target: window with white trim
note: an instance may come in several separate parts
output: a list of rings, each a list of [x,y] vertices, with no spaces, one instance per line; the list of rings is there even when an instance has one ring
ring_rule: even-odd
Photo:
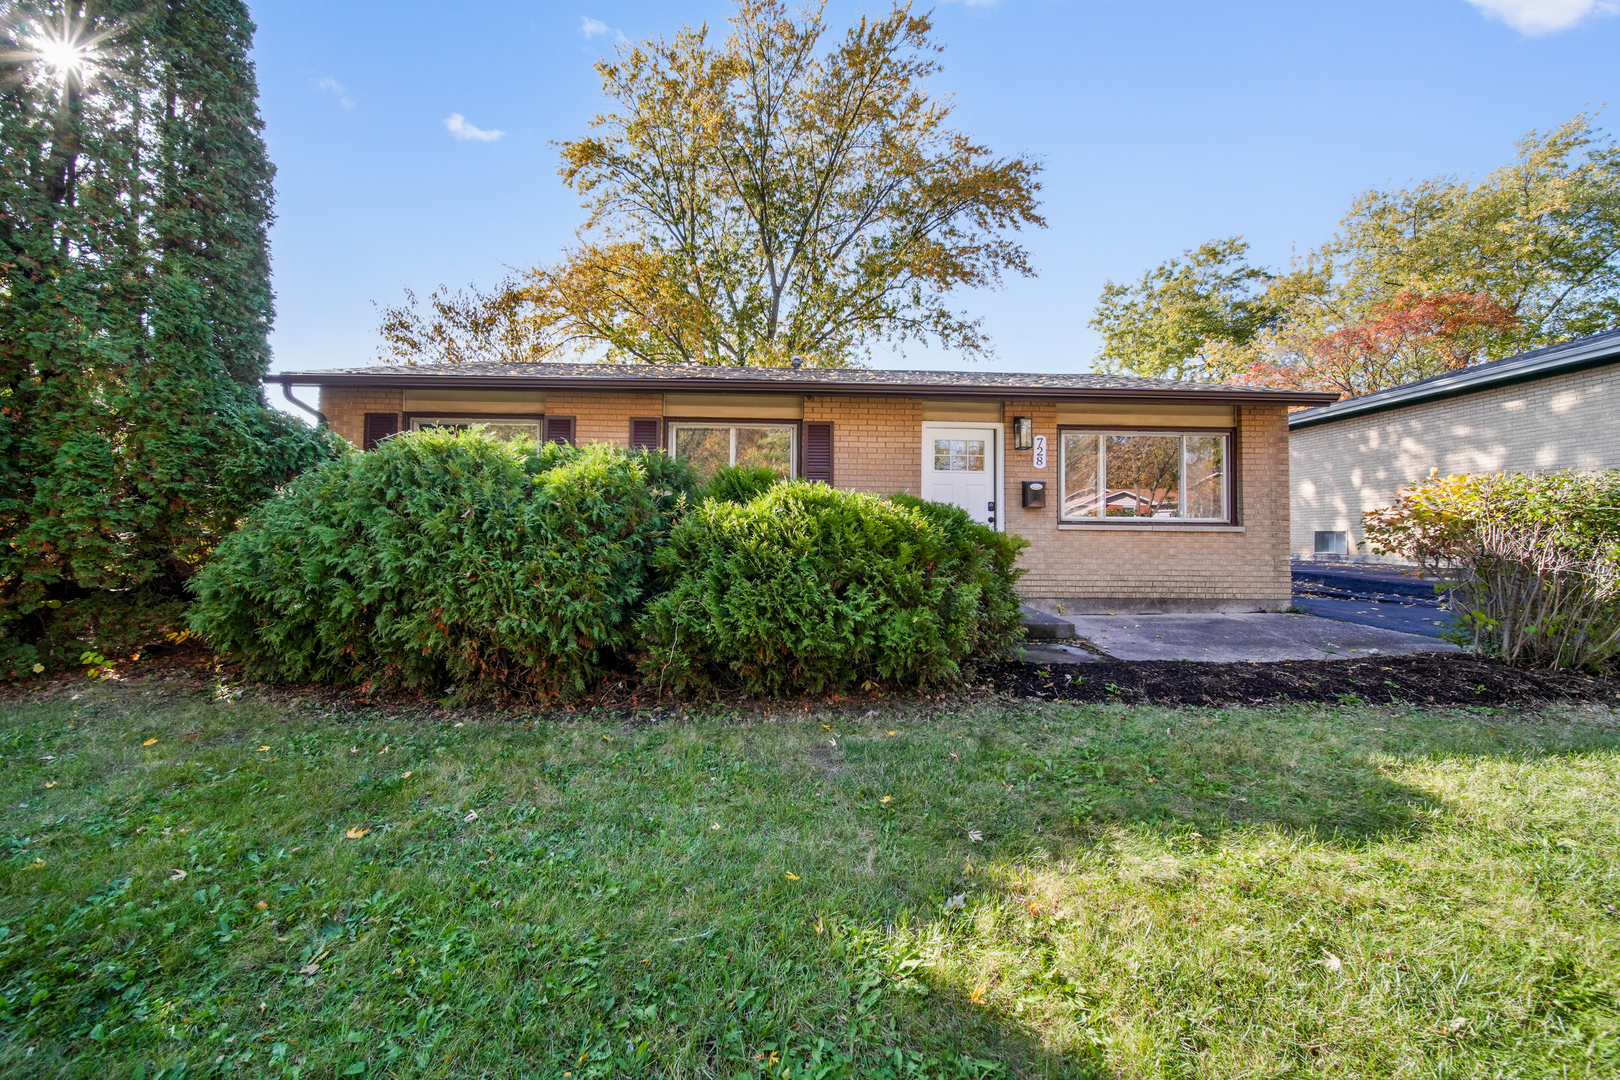
[[[476,426],[486,427],[501,440],[525,437],[538,441],[540,437],[540,420],[495,419],[474,417],[426,417],[416,416],[411,418],[411,431],[438,430],[464,431]]]
[[[1226,433],[1146,431],[1062,431],[1060,440],[1062,495],[1060,519],[1067,522],[1156,523],[1194,522],[1222,523],[1231,522],[1229,475],[1230,438]]]
[[[674,457],[691,465],[702,480],[706,480],[720,468],[727,465],[770,467],[786,480],[795,476],[797,426],[756,423],[671,422],[669,435],[671,451]]]

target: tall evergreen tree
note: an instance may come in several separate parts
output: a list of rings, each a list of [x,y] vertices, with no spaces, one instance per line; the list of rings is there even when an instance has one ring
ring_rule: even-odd
[[[245,510],[324,453],[324,442],[262,400],[272,308],[266,231],[271,218],[273,169],[264,150],[250,49],[253,26],[240,0],[4,5],[4,84],[0,88],[0,673],[77,657],[77,650],[148,632],[183,595],[184,582]]]

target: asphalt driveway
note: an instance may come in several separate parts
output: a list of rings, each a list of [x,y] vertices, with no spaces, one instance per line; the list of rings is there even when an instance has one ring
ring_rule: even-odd
[[[1415,567],[1379,564],[1321,562],[1296,559],[1293,564],[1293,606],[1301,611],[1324,618],[1436,638],[1452,622],[1435,588],[1439,579],[1422,575]]]

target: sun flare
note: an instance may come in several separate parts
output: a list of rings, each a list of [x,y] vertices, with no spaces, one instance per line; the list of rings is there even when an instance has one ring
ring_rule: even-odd
[[[64,85],[70,82],[84,83],[95,74],[103,55],[102,44],[111,34],[111,27],[92,33],[85,22],[76,22],[64,16],[58,25],[36,23],[32,29],[23,29],[14,40],[22,47],[0,54],[0,61],[34,67],[38,76]]]
[[[38,38],[31,42],[40,62],[58,78],[63,80],[82,74],[91,61],[93,47],[72,38],[64,37]]]

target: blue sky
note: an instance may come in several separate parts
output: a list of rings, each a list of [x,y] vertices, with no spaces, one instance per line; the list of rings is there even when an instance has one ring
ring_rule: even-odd
[[[1237,3],[1103,0],[941,2],[935,12],[944,70],[932,89],[957,99],[956,124],[1001,153],[1029,153],[1043,161],[1046,229],[1024,235],[1039,277],[1011,281],[1003,291],[961,294],[958,307],[983,317],[998,353],[981,370],[1076,371],[1089,369],[1097,338],[1085,326],[1103,281],[1128,278],[1210,237],[1244,234],[1260,262],[1277,265],[1328,236],[1357,192],[1442,173],[1479,175],[1510,160],[1515,139],[1611,101],[1599,124],[1620,129],[1620,0],[1308,0]],[[461,0],[457,3],[270,0],[253,4],[258,72],[270,153],[279,170],[273,263],[279,312],[272,340],[277,371],[375,363],[376,301],[396,301],[405,287],[495,283],[506,268],[553,259],[583,217],[557,176],[554,141],[579,135],[603,104],[593,65],[620,37],[671,36],[683,23],[723,23],[730,6],[719,0],[536,2]],[[957,355],[912,347],[905,356],[878,355],[878,366],[963,367]],[[835,27],[883,5],[832,0],[827,11]]]

